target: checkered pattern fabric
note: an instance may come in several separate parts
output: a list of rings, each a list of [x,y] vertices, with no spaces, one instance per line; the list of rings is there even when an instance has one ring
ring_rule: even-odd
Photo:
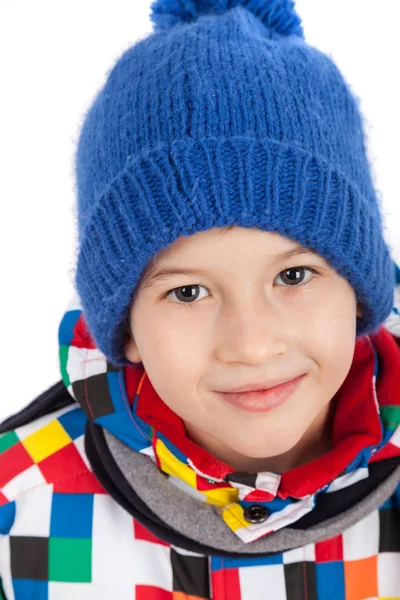
[[[95,478],[84,451],[83,440],[86,417],[82,409],[72,405],[2,435],[0,441],[1,504],[0,509],[0,573],[2,580],[2,598],[9,600],[68,600],[73,597],[82,600],[99,600],[113,598],[120,600],[190,600],[200,599],[225,600],[263,600],[268,597],[277,600],[355,600],[400,598],[400,487],[382,506],[337,537],[267,557],[238,559],[195,554],[167,544],[150,533],[111,498]]]

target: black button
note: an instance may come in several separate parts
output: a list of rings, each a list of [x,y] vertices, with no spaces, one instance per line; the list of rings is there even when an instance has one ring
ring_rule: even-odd
[[[255,504],[245,508],[244,513],[244,517],[248,522],[255,523],[260,523],[266,520],[269,515],[269,511],[266,507],[262,505]]]

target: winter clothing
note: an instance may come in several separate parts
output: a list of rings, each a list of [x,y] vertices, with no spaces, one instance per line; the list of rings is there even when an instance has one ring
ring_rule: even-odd
[[[116,365],[130,364],[122,350],[131,299],[149,259],[181,236],[217,227],[235,225],[277,232],[319,252],[350,282],[363,306],[363,316],[357,320],[357,336],[373,331],[390,315],[393,293],[393,265],[382,232],[381,216],[367,158],[362,121],[358,101],[331,58],[305,42],[299,18],[290,0],[157,0],[151,8],[156,31],[125,51],[110,71],[84,121],[76,154],[76,174],[78,199],[79,253],[75,282],[90,331],[99,349]]]
[[[74,301],[63,317],[59,333],[62,381],[0,426],[0,598],[8,600],[66,600],[72,597],[87,600],[193,600],[197,599],[228,600],[366,600],[372,598],[400,598],[400,283],[399,270],[393,309],[387,321],[375,333],[358,337],[350,372],[336,395],[332,451],[319,459],[282,474],[265,472],[254,475],[236,472],[188,439],[183,424],[156,393],[142,365],[116,368],[98,349],[88,331],[79,301]]]
[[[114,598],[121,600],[360,600],[400,597],[400,271],[393,263],[383,236],[380,212],[369,169],[358,102],[331,59],[305,43],[300,21],[290,0],[157,0],[151,8],[156,31],[125,52],[115,65],[85,118],[76,155],[78,202],[79,252],[76,276],[78,295],[63,317],[59,330],[61,381],[0,426],[0,600],[100,600]],[[134,291],[149,260],[179,237],[230,224],[277,232],[319,252],[350,282],[363,306],[350,372],[333,399],[332,450],[314,461],[286,472],[240,473],[188,439],[182,420],[168,408],[155,391],[142,363],[132,365],[123,355],[124,332]]]

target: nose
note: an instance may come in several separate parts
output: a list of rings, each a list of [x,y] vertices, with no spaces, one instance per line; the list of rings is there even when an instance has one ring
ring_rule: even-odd
[[[233,308],[224,314],[216,324],[218,340],[217,345],[217,359],[226,364],[237,362],[254,366],[268,362],[276,356],[285,353],[287,349],[287,333],[281,311],[276,308],[264,305],[256,307],[254,303],[250,306]]]

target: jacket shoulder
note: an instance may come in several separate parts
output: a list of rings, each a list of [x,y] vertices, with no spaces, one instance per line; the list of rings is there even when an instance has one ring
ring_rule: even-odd
[[[36,399],[18,413],[10,417],[0,425],[0,507],[15,500],[22,494],[39,486],[51,486],[53,492],[73,492],[86,487],[89,478],[93,484],[94,477],[84,447],[84,436],[87,418],[84,412],[69,394],[62,382],[59,382]]]

